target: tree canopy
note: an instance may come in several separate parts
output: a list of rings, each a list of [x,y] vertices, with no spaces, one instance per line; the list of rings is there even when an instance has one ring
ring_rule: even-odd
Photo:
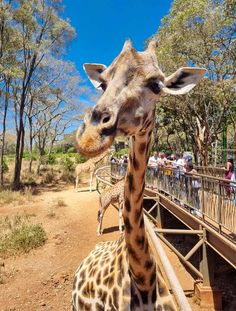
[[[188,142],[185,138],[186,145],[191,146],[195,155],[196,161],[200,155],[200,161],[206,165],[209,158],[208,153],[213,143],[217,140],[222,132],[224,123],[235,127],[236,106],[235,103],[235,61],[236,57],[235,42],[235,33],[236,29],[235,14],[235,6],[231,0],[198,0],[194,1],[188,0],[175,0],[169,13],[162,21],[161,25],[154,37],[158,40],[157,57],[162,69],[167,75],[172,73],[180,67],[189,66],[195,66],[207,68],[207,75],[200,84],[187,96],[163,98],[161,102],[161,108],[169,118],[168,126],[174,129],[176,139],[178,140],[177,132],[182,132],[185,137],[188,137]]]

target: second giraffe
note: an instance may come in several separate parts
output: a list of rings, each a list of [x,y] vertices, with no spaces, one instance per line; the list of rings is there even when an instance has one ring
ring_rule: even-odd
[[[122,215],[124,200],[124,179],[120,181],[119,181],[110,188],[101,193],[99,200],[98,222],[98,226],[97,231],[98,235],[101,235],[103,231],[102,228],[102,223],[105,212],[109,205],[117,202],[118,203],[119,221],[119,230],[121,234],[122,232]]]

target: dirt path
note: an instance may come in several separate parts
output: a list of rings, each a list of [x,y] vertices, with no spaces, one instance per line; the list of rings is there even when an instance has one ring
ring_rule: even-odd
[[[15,258],[9,258],[4,260],[5,267],[4,269],[5,277],[4,284],[0,284],[0,311],[39,311],[43,310],[66,311],[70,311],[71,292],[72,282],[74,273],[82,259],[86,256],[96,243],[107,240],[114,240],[119,236],[118,227],[118,212],[112,207],[107,210],[104,221],[104,228],[109,227],[109,230],[104,230],[104,235],[97,238],[96,229],[97,225],[98,195],[96,191],[91,193],[87,192],[83,192],[75,193],[72,187],[67,187],[64,189],[53,188],[48,192],[44,191],[35,197],[34,202],[29,202],[27,206],[13,206],[0,208],[0,215],[19,214],[25,213],[33,215],[32,220],[42,224],[48,235],[48,239],[45,245],[39,249],[31,251],[29,254],[20,255]],[[66,206],[59,206],[63,201]]]

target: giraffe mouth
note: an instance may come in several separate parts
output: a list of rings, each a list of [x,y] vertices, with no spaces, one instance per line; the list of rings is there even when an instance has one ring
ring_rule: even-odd
[[[84,123],[78,130],[76,136],[77,148],[80,154],[85,155],[83,156],[93,157],[98,155],[102,153],[110,147],[113,142],[116,135],[117,130],[116,126],[117,122],[115,122],[115,124],[109,127],[105,128],[100,128],[99,130],[98,126],[94,125],[91,123],[87,125]]]

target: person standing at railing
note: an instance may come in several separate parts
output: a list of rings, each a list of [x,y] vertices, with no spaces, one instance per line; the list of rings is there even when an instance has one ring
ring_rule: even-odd
[[[158,163],[158,164],[160,167],[164,167],[166,159],[165,153],[163,152],[159,152]]]
[[[232,193],[233,193],[233,198],[234,196],[233,201],[235,207],[236,205],[236,169],[234,169],[234,171],[231,177],[231,181],[230,185]]]
[[[120,176],[124,176],[125,174],[125,167],[124,160],[124,156],[120,156],[122,157],[119,159],[119,174]]]
[[[234,166],[233,157],[232,155],[228,155],[225,169],[225,174],[224,178],[230,180],[231,180],[231,178],[234,172],[234,168],[235,168]],[[224,187],[226,191],[226,199],[229,200],[230,200],[231,192],[231,188],[229,184],[229,183],[226,182],[224,186]]]
[[[180,176],[184,174],[184,166],[185,162],[182,156],[183,155],[177,154],[176,153],[176,158],[173,162],[172,164],[175,169],[175,176],[178,180],[180,177]]]
[[[150,172],[151,181],[152,185],[153,188],[154,181],[154,177],[157,177],[158,171],[158,154],[155,150],[153,154],[149,159],[148,163],[148,167]]]
[[[197,172],[196,169],[194,169],[192,162],[188,162],[186,165],[186,172],[189,174],[193,174],[193,175],[193,177],[190,177],[190,187],[191,193],[190,191],[191,196],[191,200],[195,208],[193,212],[196,215],[201,217],[200,208],[199,189],[201,188],[201,184],[200,179],[196,176],[194,176]]]

